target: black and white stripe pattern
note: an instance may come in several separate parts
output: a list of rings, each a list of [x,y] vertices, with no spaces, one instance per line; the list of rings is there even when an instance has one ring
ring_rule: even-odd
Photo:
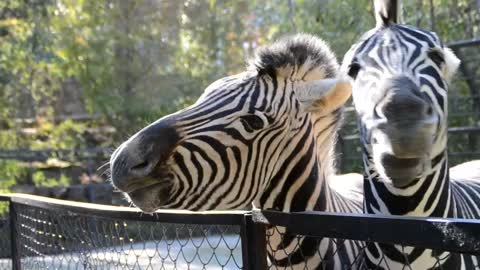
[[[435,34],[409,25],[400,25],[382,15],[376,28],[366,33],[358,43],[354,44],[344,58],[343,67],[355,80],[352,90],[356,107],[363,148],[364,178],[364,212],[374,214],[386,214],[431,217],[480,218],[480,170],[465,177],[458,172],[449,175],[447,147],[447,97],[448,79],[456,68],[451,59],[453,54],[444,46]],[[372,134],[375,130],[370,123],[369,113],[373,113],[379,103],[376,93],[383,79],[399,75],[407,77],[419,86],[420,93],[433,109],[433,114],[437,119],[436,132],[433,137],[433,143],[428,156],[431,166],[426,167],[423,174],[404,187],[395,187],[382,173],[378,163],[374,156],[372,144],[378,143],[372,139]],[[379,263],[384,269],[480,269],[478,257],[438,252],[412,247],[402,247],[390,245],[370,244],[366,252],[370,267]],[[430,52],[439,50],[442,60]],[[480,165],[472,162],[470,169]],[[383,125],[393,125],[398,124],[387,122]]]
[[[338,65],[334,55],[323,41],[310,35],[297,35],[282,40],[259,50],[249,70],[243,73],[218,80],[209,86],[195,104],[183,110],[159,120],[138,133],[118,149],[112,158],[113,169],[119,161],[132,159],[126,153],[137,153],[133,147],[147,133],[151,135],[156,129],[175,129],[176,144],[172,146],[173,150],[159,162],[157,173],[169,181],[172,189],[167,199],[162,200],[162,207],[193,210],[210,210],[243,209],[251,207],[284,211],[310,211],[361,212],[363,196],[361,189],[336,191],[328,182],[333,172],[334,146],[337,130],[341,121],[342,107],[350,95],[350,84],[337,78]],[[324,238],[319,247],[314,239],[283,236],[277,232],[284,232],[281,228],[270,237],[268,247],[275,249],[279,248],[287,251],[277,253],[269,259],[279,268],[298,269],[342,269],[342,265],[351,263],[359,252],[359,248],[354,242],[346,242],[338,253],[336,243]],[[128,194],[137,206],[147,205],[149,209],[156,209],[156,199],[147,193],[143,196],[138,196],[139,190]],[[328,261],[321,262],[324,256]]]

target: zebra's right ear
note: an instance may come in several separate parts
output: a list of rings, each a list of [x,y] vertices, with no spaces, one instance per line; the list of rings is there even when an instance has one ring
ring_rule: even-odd
[[[461,61],[454,53],[450,48],[449,48],[444,47],[443,51],[445,62],[444,66],[442,68],[442,72],[445,77],[446,81],[450,81],[455,74],[461,63]]]
[[[301,82],[296,89],[297,97],[303,108],[307,111],[318,113],[322,115],[328,114],[342,106],[343,106],[351,95],[351,82],[349,78],[345,77],[336,78]]]

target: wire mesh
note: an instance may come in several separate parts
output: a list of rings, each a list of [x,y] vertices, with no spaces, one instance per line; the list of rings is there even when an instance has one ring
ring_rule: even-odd
[[[461,259],[468,269],[480,269],[479,258],[471,255],[402,245],[384,244],[371,241],[355,241],[347,239],[313,237],[289,233],[284,226],[273,226],[268,230],[266,235],[270,259],[268,269],[340,269],[345,270],[376,269],[380,270],[395,269],[413,270],[422,269],[460,269]],[[313,246],[317,248],[313,252],[307,250]],[[304,252],[297,252],[302,249],[302,244]],[[461,256],[466,256],[462,260]]]
[[[1,238],[0,245],[0,270],[8,270],[12,269],[11,249],[10,234],[10,225],[9,214],[8,209],[9,203],[4,201],[0,201],[0,234]]]
[[[240,230],[239,226],[227,225],[174,224],[144,221],[129,221],[84,215],[65,210],[55,211],[26,205],[14,204],[17,221],[17,241],[21,258],[22,269],[166,269],[242,269],[242,261]]]
[[[268,269],[291,269],[292,266],[296,269],[360,269],[364,264],[363,250],[364,246],[363,242],[356,242],[348,240],[310,237],[289,233],[285,227],[277,226],[272,226],[267,231],[266,236],[267,248],[269,255]],[[337,256],[345,259],[351,246],[357,252],[351,253],[355,255],[348,259],[349,263],[343,263],[339,265],[335,260]],[[333,250],[327,251],[327,246],[336,246]]]

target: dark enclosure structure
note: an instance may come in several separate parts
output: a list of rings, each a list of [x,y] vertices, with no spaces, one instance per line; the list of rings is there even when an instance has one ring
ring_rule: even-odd
[[[376,243],[386,243],[427,248],[442,251],[480,255],[480,221],[472,220],[409,218],[405,217],[382,217],[370,215],[348,215],[325,213],[286,213],[271,211],[259,211],[199,212],[165,211],[150,215],[143,214],[132,208],[107,206],[84,203],[76,203],[27,195],[4,195],[0,197],[4,206],[8,205],[8,214],[4,216],[1,223],[0,260],[0,269],[277,269],[266,262],[267,251],[289,253],[280,246],[270,246],[269,237],[276,231],[294,238],[311,237],[317,241],[330,237],[340,249],[345,239],[358,240],[363,247]],[[357,262],[344,269],[356,269]],[[407,260],[405,269],[411,269]]]

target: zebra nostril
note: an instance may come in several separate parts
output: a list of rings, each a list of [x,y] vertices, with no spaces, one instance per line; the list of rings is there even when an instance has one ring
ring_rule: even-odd
[[[131,167],[130,170],[133,171],[142,171],[146,169],[147,169],[150,163],[147,161],[143,161],[145,162],[142,162],[136,165]]]
[[[146,159],[142,161],[138,161],[135,165],[129,167],[128,169],[128,173],[135,178],[138,177],[145,177],[149,175],[154,169],[158,161],[155,159]]]
[[[428,116],[432,116],[433,114],[433,110],[432,106],[428,106],[426,111],[426,115]]]

